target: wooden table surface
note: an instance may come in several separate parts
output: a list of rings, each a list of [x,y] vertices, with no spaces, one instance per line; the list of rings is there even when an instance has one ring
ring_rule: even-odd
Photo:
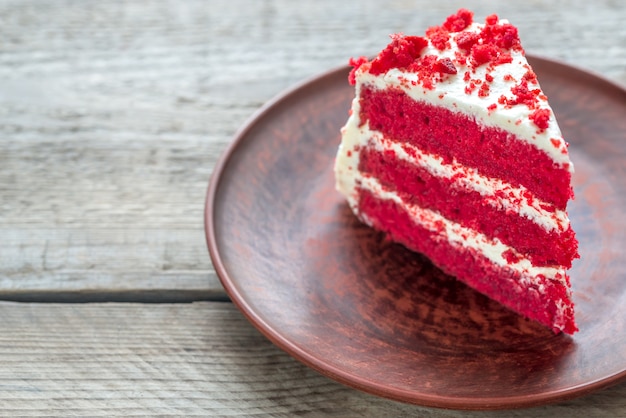
[[[64,0],[0,0],[0,319],[0,416],[143,416],[167,415],[188,416],[360,416],[481,417],[626,416],[626,383],[556,405],[493,413],[448,411],[403,404],[352,390],[307,368],[271,344],[230,303],[214,271],[204,241],[203,210],[206,187],[215,163],[240,125],[266,101],[298,81],[347,62],[348,57],[374,54],[387,43],[389,33],[419,34],[461,6],[473,9],[479,19],[494,12],[518,25],[526,51],[580,66],[626,86],[626,6],[617,0],[440,1],[392,1],[384,7],[377,1],[342,2],[154,0],[136,1]]]

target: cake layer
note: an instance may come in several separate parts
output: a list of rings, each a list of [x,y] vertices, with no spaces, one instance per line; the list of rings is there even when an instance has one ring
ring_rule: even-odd
[[[356,206],[356,214],[367,223],[372,224],[360,211],[363,190],[380,199],[394,202],[410,216],[414,223],[419,224],[432,231],[436,231],[445,236],[451,242],[481,253],[488,259],[496,265],[509,268],[518,273],[526,281],[538,277],[542,277],[560,281],[564,281],[565,269],[560,266],[535,266],[527,259],[522,256],[513,248],[503,243],[496,238],[490,238],[481,233],[465,227],[447,219],[437,212],[404,202],[397,192],[385,190],[378,180],[372,177],[362,177],[355,191],[357,197]]]
[[[512,134],[498,128],[478,125],[475,119],[462,113],[414,100],[398,88],[379,90],[362,85],[358,104],[360,124],[368,123],[371,129],[379,131],[387,136],[409,143],[428,153],[441,156],[446,163],[455,162],[477,169],[483,176],[499,178],[515,186],[523,186],[540,199],[553,204],[559,209],[564,210],[573,193],[570,185],[571,177],[569,165],[557,164],[549,155],[534,147],[528,142],[519,140]]]
[[[453,275],[471,287],[518,313],[537,321],[551,328],[555,332],[563,331],[571,334],[577,330],[573,316],[573,306],[569,298],[568,280],[563,271],[559,270],[550,278],[536,269],[520,270],[513,266],[499,265],[487,256],[489,253],[460,242],[451,240],[445,222],[432,219],[414,219],[420,216],[419,209],[410,215],[397,200],[377,197],[369,190],[361,189],[357,212],[361,218],[375,228],[388,234],[391,239],[425,255],[436,265],[447,273]],[[420,214],[428,217],[429,211]]]
[[[455,163],[444,163],[441,157],[427,153],[407,143],[400,143],[390,138],[385,138],[383,134],[369,129],[369,125],[366,124],[345,135],[346,143],[360,144],[358,148],[371,146],[378,152],[384,153],[391,152],[401,159],[412,165],[417,165],[429,171],[433,176],[445,178],[451,180],[456,188],[473,190],[477,192],[491,205],[505,211],[512,211],[535,222],[547,231],[563,231],[569,228],[570,223],[566,211],[561,210],[550,204],[539,199],[522,186],[514,187],[499,179],[483,177],[477,170]]]
[[[396,152],[388,149],[380,151],[372,147],[367,147],[360,150],[359,171],[366,175],[374,176],[387,190],[397,192],[404,202],[438,212],[446,218],[467,228],[475,230],[489,237],[496,238],[531,260],[532,264],[541,266],[558,265],[570,268],[572,260],[577,255],[574,234],[570,226],[563,230],[554,229],[550,230],[528,218],[520,215],[518,210],[514,210],[498,204],[498,200],[493,196],[482,196],[479,192],[460,185],[455,179],[433,175],[429,170],[419,165],[413,164],[398,156]]]

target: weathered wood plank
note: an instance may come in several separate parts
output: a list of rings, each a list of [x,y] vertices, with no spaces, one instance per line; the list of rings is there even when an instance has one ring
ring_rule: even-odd
[[[294,1],[250,2],[239,0],[187,1],[0,0],[0,299],[28,301],[122,301],[175,302],[226,298],[207,255],[202,227],[203,198],[212,168],[237,128],[263,103],[295,82],[346,62],[348,56],[374,53],[386,43],[389,32],[418,33],[461,6],[474,9],[479,17],[496,11],[519,26],[526,50],[593,70],[626,85],[626,15],[622,3],[609,0],[536,1],[522,2],[466,0],[376,2]],[[281,416],[419,416],[423,417],[620,416],[625,412],[626,386],[622,384],[584,398],[549,407],[487,414],[436,410],[399,404],[351,390],[311,371],[271,345],[228,303],[160,304],[50,304],[0,303],[0,415],[41,416],[190,415]]]
[[[142,2],[2,0],[0,10],[0,293],[29,293],[81,291],[103,294],[134,290],[140,293],[195,291],[223,295],[207,254],[202,229],[203,198],[213,165],[237,128],[265,101],[297,81],[346,62],[348,56],[374,53],[386,43],[389,32],[419,33],[459,7],[472,7],[481,18],[494,11],[516,22],[528,51],[586,67],[626,85],[626,31],[624,9],[620,2],[587,0],[515,2],[447,1],[397,1],[384,5],[372,0],[357,2],[318,1],[308,4],[286,1],[261,2],[188,0],[184,2],[153,0]]]
[[[490,413],[447,411],[402,404],[368,395],[343,386],[305,367],[278,349],[256,331],[230,303],[205,302],[189,304],[22,304],[2,302],[0,306],[0,387],[0,415],[39,416],[61,415],[94,416],[294,416],[353,416],[488,417],[618,416],[626,410],[626,385],[622,384],[580,399],[538,408]]]

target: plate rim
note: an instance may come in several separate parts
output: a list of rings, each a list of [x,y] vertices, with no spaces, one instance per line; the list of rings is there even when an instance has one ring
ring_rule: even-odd
[[[556,403],[583,396],[619,383],[626,379],[626,368],[609,376],[562,389],[528,395],[474,398],[468,397],[451,397],[418,393],[406,389],[394,388],[393,394],[379,387],[374,380],[357,376],[325,363],[309,351],[285,337],[272,326],[248,304],[245,297],[238,291],[222,260],[216,234],[215,215],[216,195],[226,168],[232,156],[246,139],[247,135],[260,120],[276,106],[301,90],[325,79],[334,77],[342,73],[349,74],[350,65],[340,65],[306,78],[292,85],[271,98],[249,116],[232,136],[231,140],[215,164],[209,179],[205,200],[204,214],[204,225],[206,242],[211,260],[216,273],[230,300],[254,327],[280,349],[298,361],[335,381],[358,390],[387,399],[428,407],[463,410],[500,410],[532,407]],[[593,71],[574,66],[559,60],[540,55],[526,53],[527,58],[532,62],[540,62],[545,65],[576,73],[585,80],[612,92],[626,96],[626,87]]]

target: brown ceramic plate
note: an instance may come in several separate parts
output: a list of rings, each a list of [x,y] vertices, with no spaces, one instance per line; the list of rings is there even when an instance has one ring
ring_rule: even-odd
[[[233,302],[264,335],[295,358],[335,380],[376,395],[427,406],[468,409],[495,409],[538,405],[579,396],[626,378],[626,90],[598,77],[560,63],[531,57],[531,61],[558,117],[577,169],[574,177],[576,198],[569,208],[571,220],[579,238],[581,257],[570,270],[580,332],[571,337],[553,333],[512,313],[437,270],[424,258],[386,240],[378,233],[359,223],[335,189],[332,168],[341,126],[345,121],[354,90],[347,83],[348,68],[336,69],[297,86],[264,106],[237,134],[233,143],[216,166],[208,191],[205,217],[208,246],[216,270]]]

